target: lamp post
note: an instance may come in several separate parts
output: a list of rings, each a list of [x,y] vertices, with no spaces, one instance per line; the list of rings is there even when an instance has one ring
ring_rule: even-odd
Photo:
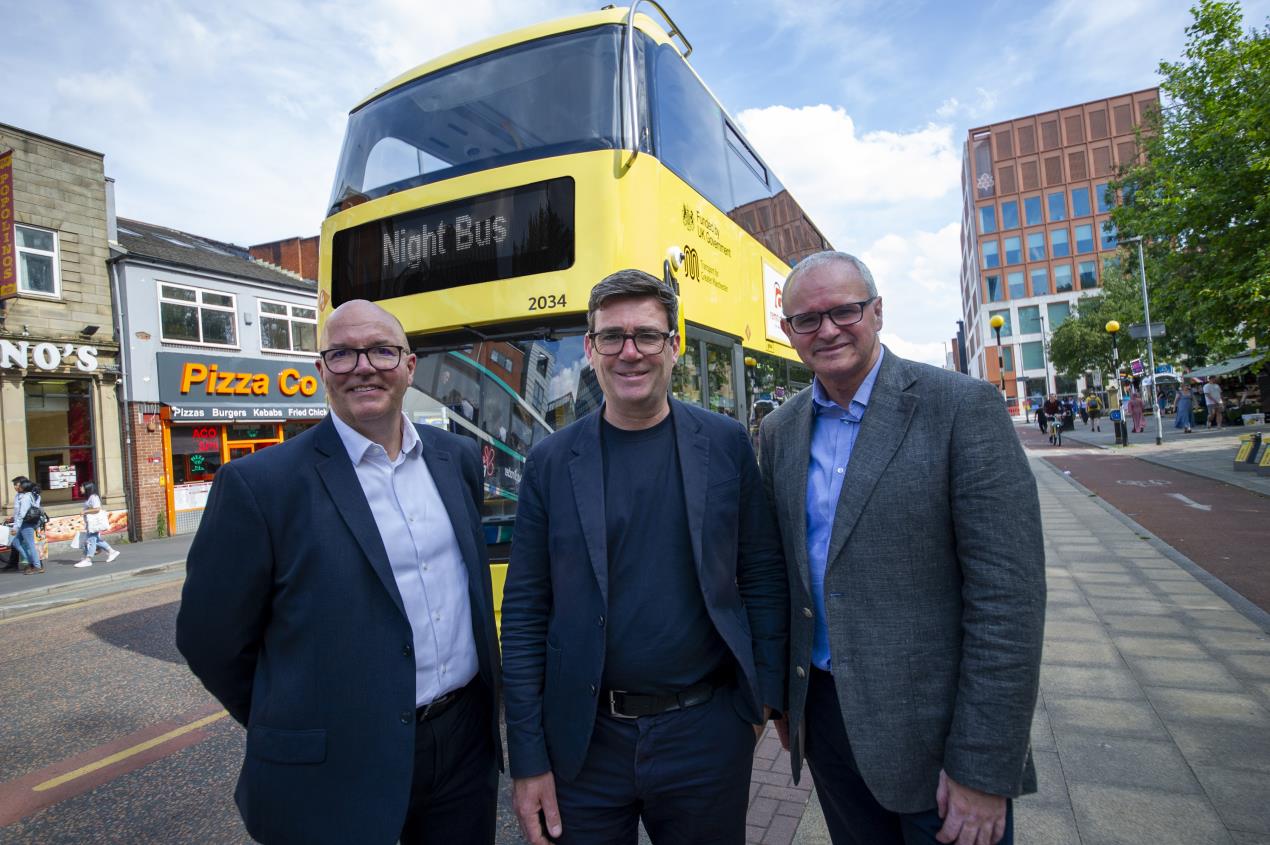
[[[1001,330],[1005,322],[1003,317],[999,314],[991,316],[989,324],[996,334],[998,353],[998,365],[1000,384],[1003,400],[1008,404],[1008,396],[1006,392],[1003,363],[1003,356],[1001,340]]]
[[[1118,321],[1110,320],[1105,325],[1105,329],[1110,335],[1112,343],[1113,373],[1113,379],[1115,388],[1116,410],[1120,412],[1121,420],[1113,423],[1117,445],[1123,442],[1127,446],[1127,428],[1124,423],[1122,405],[1120,393],[1121,389],[1118,361],[1118,353],[1117,336],[1121,327]]]
[[[1157,429],[1156,444],[1162,446],[1163,432],[1162,413],[1159,409],[1159,404],[1157,400],[1158,389],[1153,348],[1152,330],[1149,307],[1149,298],[1143,253],[1142,236],[1125,239],[1125,242],[1136,242],[1137,246],[1144,308],[1144,314],[1147,330],[1147,338],[1148,360],[1151,371],[1152,385],[1152,402],[1156,410]]]

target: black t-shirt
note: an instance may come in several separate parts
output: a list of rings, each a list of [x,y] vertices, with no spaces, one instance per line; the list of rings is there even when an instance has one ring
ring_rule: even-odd
[[[679,691],[712,673],[726,657],[726,647],[708,615],[692,555],[685,500],[672,417],[650,428],[636,431],[623,430],[601,421],[609,582],[604,687],[640,693],[661,694]]]

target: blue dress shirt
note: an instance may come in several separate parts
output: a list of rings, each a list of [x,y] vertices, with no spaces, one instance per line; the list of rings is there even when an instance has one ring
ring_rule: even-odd
[[[880,348],[878,358],[845,410],[828,397],[818,379],[813,379],[812,392],[814,418],[806,493],[806,519],[811,589],[816,612],[811,664],[825,671],[832,671],[825,603],[824,583],[828,552],[838,502],[847,468],[881,363],[885,351]]]
[[[472,626],[467,569],[452,525],[422,453],[422,441],[404,413],[402,443],[397,459],[391,461],[383,447],[360,434],[332,412],[331,417],[350,458],[382,539],[412,631],[416,673],[416,706],[421,706],[468,683],[478,672],[478,660]]]

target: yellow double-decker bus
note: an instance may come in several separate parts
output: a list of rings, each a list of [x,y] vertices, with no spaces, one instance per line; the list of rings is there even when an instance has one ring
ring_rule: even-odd
[[[676,397],[749,421],[810,381],[779,328],[780,287],[791,263],[829,245],[687,63],[691,46],[658,4],[646,3],[666,26],[637,10],[610,8],[514,31],[452,52],[394,79],[352,109],[321,242],[319,310],[323,317],[342,302],[360,298],[377,301],[401,320],[420,361],[405,406],[412,419],[440,424],[481,441],[486,475],[486,529],[496,560],[510,538],[521,468],[531,445],[599,406],[601,390],[582,354],[588,292],[599,279],[621,268],[639,268],[666,279],[681,295],[682,351],[671,382]]]

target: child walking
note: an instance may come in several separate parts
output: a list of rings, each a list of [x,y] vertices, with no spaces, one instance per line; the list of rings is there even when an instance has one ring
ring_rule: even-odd
[[[114,561],[121,554],[100,536],[100,531],[88,531],[88,515],[101,513],[101,500],[97,493],[97,488],[94,482],[84,482],[81,487],[84,496],[83,511],[85,522],[84,557],[73,566],[77,568],[91,567],[93,563],[92,558],[99,548],[107,552],[106,563]]]

